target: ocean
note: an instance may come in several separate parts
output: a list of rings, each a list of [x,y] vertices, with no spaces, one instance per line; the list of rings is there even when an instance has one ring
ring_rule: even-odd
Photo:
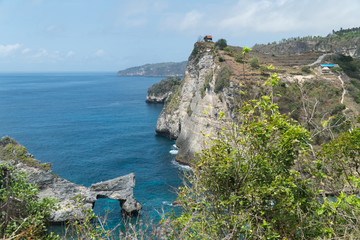
[[[155,125],[163,105],[145,104],[147,89],[153,84],[161,80],[161,78],[145,77],[118,77],[113,73],[0,73],[0,137],[8,135],[26,147],[30,153],[43,162],[50,162],[54,173],[70,181],[86,186],[130,173],[135,173],[136,185],[134,191],[134,196],[143,206],[142,215],[158,220],[161,218],[158,212],[169,212],[173,210],[171,204],[176,198],[176,189],[182,182],[183,168],[176,164],[174,160],[176,152],[173,141],[155,134]],[[113,200],[101,199],[96,202],[94,211],[99,215],[108,215],[110,222],[117,223],[122,218],[119,203]]]

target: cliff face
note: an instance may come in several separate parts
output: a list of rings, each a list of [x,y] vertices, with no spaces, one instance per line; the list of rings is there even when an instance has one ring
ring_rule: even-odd
[[[222,97],[214,92],[214,86],[216,77],[221,67],[214,61],[214,55],[213,44],[209,43],[196,43],[195,46],[196,51],[190,56],[183,80],[179,89],[164,107],[158,119],[156,127],[156,132],[161,135],[166,136],[172,139],[177,139],[176,144],[179,149],[177,157],[178,162],[189,163],[189,160],[192,159],[195,152],[199,152],[204,146],[204,134],[215,132],[221,125],[221,121],[217,120],[220,111],[225,112],[227,117],[231,117],[226,101],[221,101]]]
[[[322,52],[313,52],[281,56],[269,55],[256,51],[252,51],[244,57],[242,53],[242,48],[236,47],[229,47],[223,50],[216,50],[213,43],[203,42],[197,42],[189,58],[184,77],[179,88],[166,102],[157,122],[156,133],[176,140],[176,144],[179,149],[176,159],[182,163],[189,164],[194,157],[194,153],[199,152],[206,147],[205,141],[209,142],[205,135],[216,133],[223,127],[229,127],[229,123],[234,122],[240,117],[236,109],[241,108],[242,102],[252,99],[257,99],[264,94],[274,93],[274,100],[279,106],[280,112],[289,115],[311,131],[315,144],[320,144],[330,139],[345,120],[357,115],[360,110],[359,104],[360,100],[355,100],[358,91],[354,89],[360,79],[350,79],[344,72],[334,71],[324,74],[320,68],[319,63],[332,63],[337,55],[322,58]],[[273,71],[278,73],[280,80],[278,85],[272,90],[263,84]],[[322,129],[322,120],[331,119],[328,129]],[[272,64],[276,70],[270,70],[266,67]],[[257,66],[251,66],[255,58],[258,62]],[[224,117],[219,119],[220,112],[224,112]],[[312,63],[316,62],[321,58],[320,62],[309,67]],[[244,58],[239,60],[239,56]]]

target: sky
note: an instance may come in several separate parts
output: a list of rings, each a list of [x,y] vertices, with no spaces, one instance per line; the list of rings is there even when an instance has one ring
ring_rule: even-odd
[[[313,35],[318,36],[325,36],[335,30],[342,28],[360,27],[360,0],[198,0],[0,0],[0,72],[87,72],[98,71],[115,72],[126,68],[151,63],[186,61],[192,50],[193,45],[200,37],[209,34],[216,40],[224,37],[230,45],[251,47],[257,43],[266,43],[280,40],[284,38]]]

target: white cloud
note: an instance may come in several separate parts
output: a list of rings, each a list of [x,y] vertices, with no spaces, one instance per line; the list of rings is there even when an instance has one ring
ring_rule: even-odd
[[[34,55],[31,56],[34,58],[42,58],[48,56],[49,54],[47,50],[42,48],[43,49],[39,49]]]
[[[71,50],[66,53],[66,57],[70,57],[76,54],[75,53],[75,52]]]
[[[105,51],[102,49],[100,49],[95,52],[95,56],[101,56],[105,54]]]
[[[0,45],[0,56],[8,56],[16,51],[22,47],[22,44],[16,43],[16,44]]]
[[[24,54],[26,54],[32,51],[31,50],[30,48],[26,48],[22,50],[23,55]]]
[[[184,33],[196,33],[200,34],[209,33],[241,37],[247,37],[253,34],[267,34],[288,33],[309,34],[309,35],[329,33],[333,29],[335,29],[359,26],[360,1],[356,0],[344,0],[340,1],[334,0],[323,1],[317,0],[304,0],[300,1],[296,0],[238,0],[235,5],[233,1],[226,2],[225,0],[222,4],[210,4],[205,7],[199,7],[182,15],[177,12],[168,15],[166,21],[162,24],[167,30],[172,29]]]
[[[180,24],[180,29],[183,30],[188,30],[186,29],[197,27],[198,24],[200,23],[203,16],[203,14],[202,14],[196,10],[191,10],[193,11],[188,12],[182,20]]]

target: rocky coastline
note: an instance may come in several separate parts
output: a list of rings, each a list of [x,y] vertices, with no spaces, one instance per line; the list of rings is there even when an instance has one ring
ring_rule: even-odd
[[[135,177],[134,173],[97,183],[93,184],[89,187],[87,187],[73,183],[54,174],[51,169],[49,164],[45,164],[36,159],[29,153],[23,151],[24,147],[20,145],[12,139],[8,137],[1,138],[0,151],[1,155],[0,164],[6,163],[27,174],[28,181],[38,187],[40,191],[38,195],[40,199],[47,197],[56,199],[56,203],[57,209],[52,212],[49,221],[52,223],[58,223],[67,222],[75,219],[80,220],[85,219],[87,209],[93,209],[97,199],[106,198],[118,200],[124,214],[132,216],[138,214],[142,207],[140,203],[138,203],[134,197],[133,190],[135,186]],[[10,152],[5,149],[14,149]]]

